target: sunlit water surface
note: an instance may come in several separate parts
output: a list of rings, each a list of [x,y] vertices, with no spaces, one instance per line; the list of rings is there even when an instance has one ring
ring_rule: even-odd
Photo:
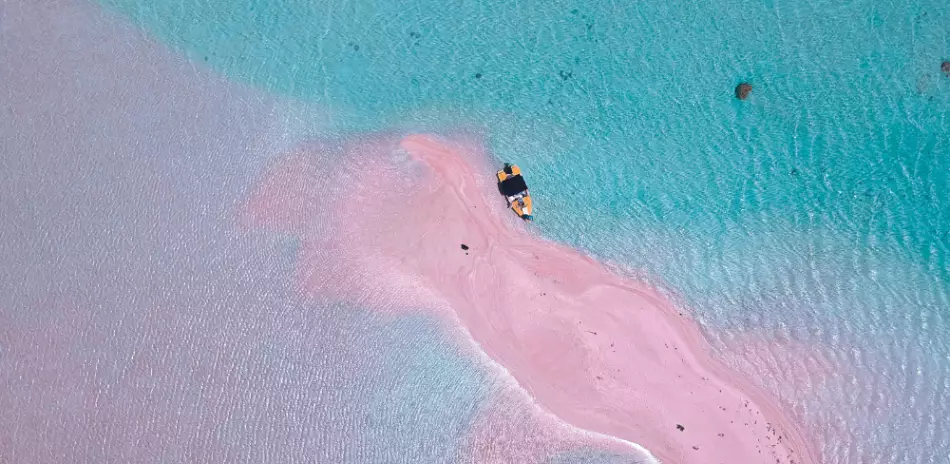
[[[344,456],[346,462],[451,462],[479,408],[502,387],[488,369],[457,352],[438,323],[423,317],[391,318],[368,308],[325,307],[297,298],[289,282],[295,247],[292,239],[236,228],[234,216],[249,187],[278,154],[309,138],[339,138],[370,131],[476,130],[487,135],[494,156],[523,165],[537,202],[537,230],[654,280],[698,316],[720,355],[775,393],[819,440],[824,463],[938,463],[950,456],[950,394],[950,198],[950,80],[940,72],[940,61],[950,58],[950,5],[938,0],[879,2],[788,1],[647,2],[303,1],[204,2],[104,0],[98,5],[63,1],[56,13],[38,6],[6,6],[0,22],[4,115],[0,250],[0,379],[14,389],[0,404],[18,412],[35,407],[48,413],[0,418],[14,462],[45,462],[78,441],[90,457],[126,456],[89,438],[83,420],[111,434],[147,403],[161,405],[142,430],[124,430],[130,454],[143,439],[166,456],[196,447],[218,462],[236,456],[254,462],[307,460],[307,456]],[[41,427],[45,416],[72,423],[67,434],[33,449],[9,446]],[[551,458],[555,463],[623,461],[609,452],[583,449]],[[164,378],[136,370],[141,356],[171,373]],[[743,80],[754,85],[749,101],[736,101],[732,88]],[[32,389],[29,377],[45,378],[50,390]],[[33,345],[48,350],[23,355]]]

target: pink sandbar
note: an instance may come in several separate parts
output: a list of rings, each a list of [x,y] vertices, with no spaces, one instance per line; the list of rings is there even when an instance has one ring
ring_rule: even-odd
[[[347,299],[382,308],[430,308],[444,311],[463,325],[479,348],[508,371],[541,406],[569,425],[643,445],[665,463],[817,463],[809,442],[773,399],[708,354],[710,350],[697,325],[651,287],[615,274],[596,261],[568,247],[538,238],[507,210],[495,188],[494,171],[476,145],[463,146],[420,134],[402,138],[385,136],[343,146],[331,171],[310,153],[297,154],[273,170],[249,201],[246,217],[253,223],[299,236],[302,245],[298,265],[298,284],[302,292],[321,297]],[[347,184],[343,189],[326,184]],[[543,216],[543,201],[536,212]]]

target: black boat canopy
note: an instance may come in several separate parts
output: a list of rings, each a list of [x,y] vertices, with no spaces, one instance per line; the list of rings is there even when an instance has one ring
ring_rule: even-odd
[[[501,183],[501,187],[502,193],[506,196],[513,196],[518,194],[527,190],[527,186],[522,176],[520,175],[513,176],[510,176]]]

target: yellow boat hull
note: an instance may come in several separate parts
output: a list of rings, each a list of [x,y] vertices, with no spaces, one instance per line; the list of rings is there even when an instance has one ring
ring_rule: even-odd
[[[521,217],[526,220],[532,220],[532,200],[529,194],[525,194],[523,198],[523,202],[515,201],[516,202],[511,202],[510,206],[514,212],[515,212]]]
[[[520,217],[526,220],[532,220],[533,207],[532,200],[525,186],[523,191],[510,195],[506,195],[509,207]],[[505,181],[517,176],[521,176],[521,171],[519,167],[511,164],[508,168],[510,173],[503,169],[497,172],[498,181],[501,186]]]

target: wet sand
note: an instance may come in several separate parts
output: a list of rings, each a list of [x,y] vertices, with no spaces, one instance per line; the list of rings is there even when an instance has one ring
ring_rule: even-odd
[[[666,463],[817,463],[808,439],[782,411],[776,401],[712,357],[697,324],[649,286],[615,274],[600,263],[568,247],[539,238],[507,209],[495,186],[494,170],[478,143],[440,140],[434,137],[383,135],[335,146],[311,146],[291,155],[272,169],[251,196],[244,212],[248,224],[296,235],[300,241],[297,266],[298,290],[317,298],[347,300],[386,310],[431,309],[462,325],[478,348],[507,370],[538,405],[569,425],[642,445]],[[543,215],[544,203],[539,201],[536,213]]]

